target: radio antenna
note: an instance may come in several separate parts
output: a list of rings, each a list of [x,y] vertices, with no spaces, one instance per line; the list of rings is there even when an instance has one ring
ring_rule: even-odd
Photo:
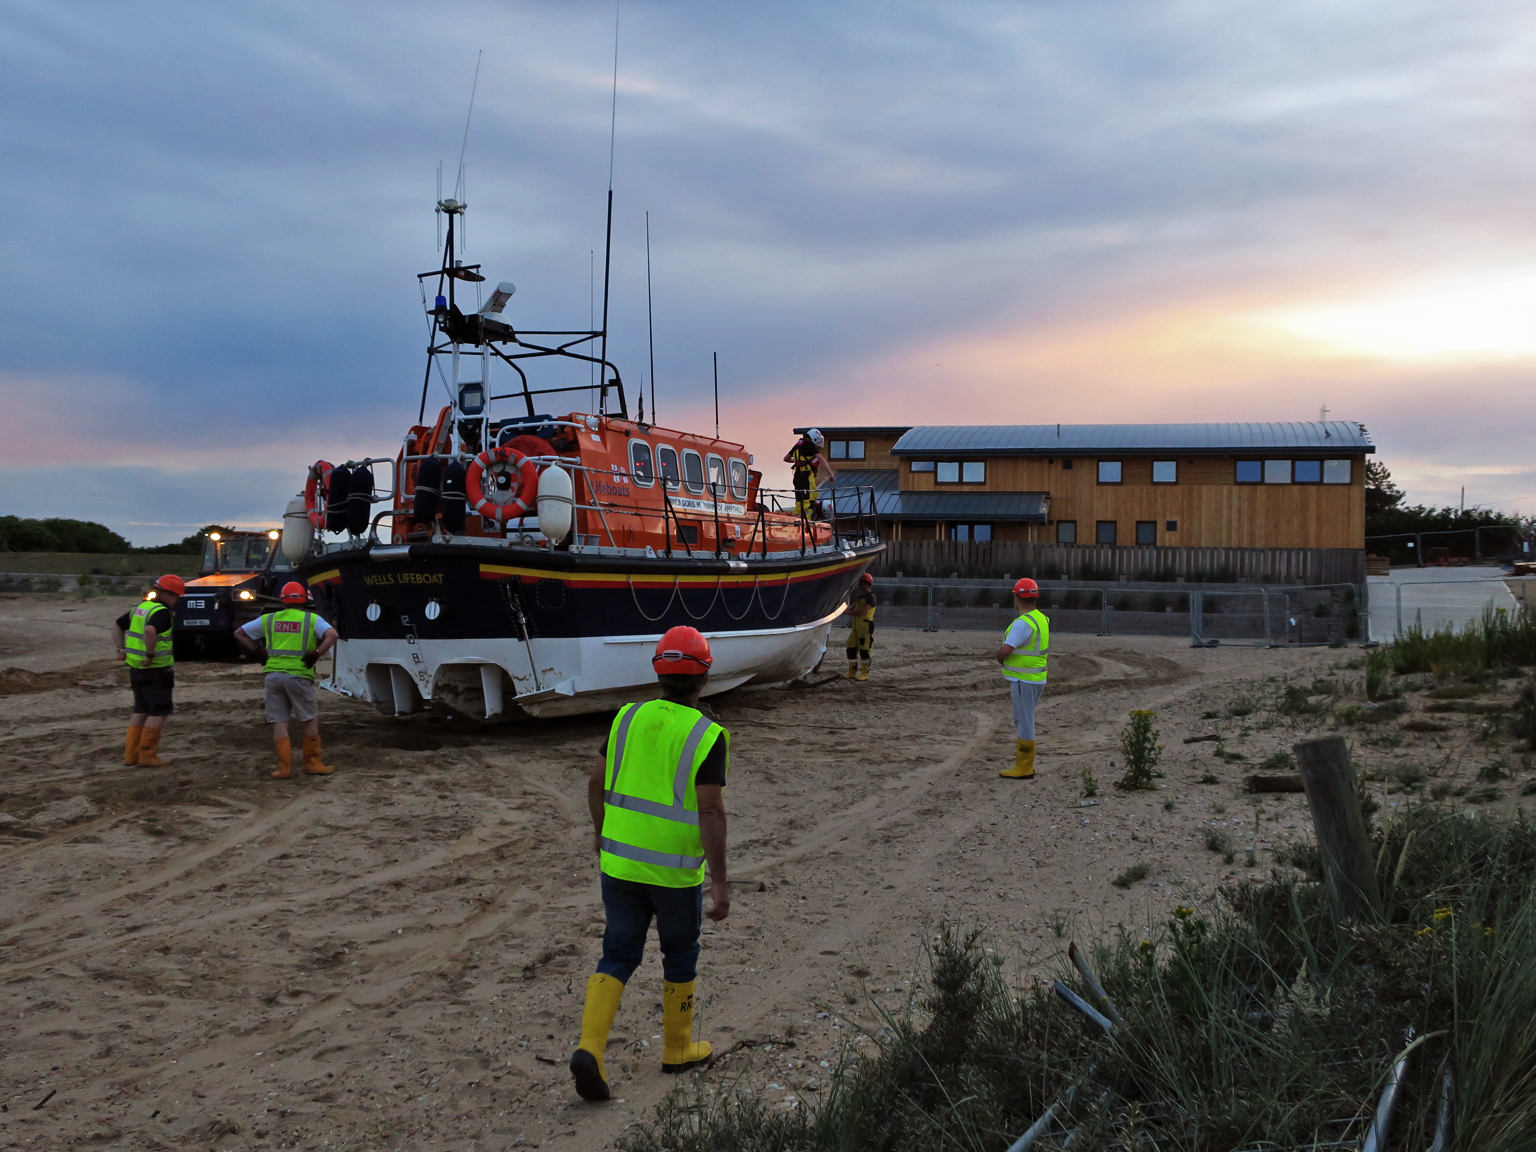
[[[651,277],[651,260],[649,222],[649,214],[646,210],[645,217],[647,292],[647,309],[652,409],[652,423],[656,423],[655,396],[654,337]]]
[[[465,167],[465,157],[467,149],[467,143],[478,84],[478,76],[484,51],[480,49],[477,53],[477,59],[465,127],[461,144],[461,153],[458,168],[455,196],[461,203],[466,202],[467,190]],[[459,226],[459,250],[462,255],[466,249],[467,231],[465,225],[466,221],[461,219]]]
[[[716,439],[718,440],[720,435],[719,430],[719,399],[718,376],[718,352],[712,353],[713,360],[714,380],[714,397],[715,417]]]
[[[616,128],[616,107],[618,60],[620,3],[616,0],[615,12],[614,56],[611,107],[610,140],[610,166],[607,199],[607,217],[605,243],[605,269],[603,318],[599,369],[604,377],[601,388],[600,414],[606,414],[606,395],[608,384],[606,351],[608,331],[609,297],[613,201],[613,183]]]

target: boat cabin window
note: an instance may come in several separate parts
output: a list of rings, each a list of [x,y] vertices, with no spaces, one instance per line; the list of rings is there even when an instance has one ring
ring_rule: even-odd
[[[725,466],[723,459],[718,455],[711,453],[706,458],[705,462],[708,489],[712,498],[718,500],[723,499],[727,496]]]
[[[747,465],[742,461],[734,458],[729,461],[730,491],[733,499],[743,501],[747,499],[749,482]]]
[[[631,438],[629,446],[630,467],[633,480],[638,486],[651,487],[654,482],[654,469],[652,448],[649,443],[637,438]]]
[[[703,463],[699,453],[693,450],[683,450],[683,476],[684,486],[692,493],[699,494],[704,491],[704,478]]]
[[[674,490],[678,488],[680,483],[680,473],[677,453],[675,449],[667,445],[659,445],[656,450],[657,466],[665,488]]]

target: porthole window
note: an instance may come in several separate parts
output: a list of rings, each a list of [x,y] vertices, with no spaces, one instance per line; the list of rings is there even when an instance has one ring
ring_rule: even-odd
[[[649,443],[639,438],[631,438],[629,448],[630,466],[632,479],[638,486],[651,487],[654,482],[654,465],[652,449]]]
[[[376,622],[382,617],[382,605],[376,600],[369,603],[365,611],[366,618],[371,622]]]
[[[730,492],[733,499],[742,501],[746,500],[748,493],[749,479],[747,465],[742,460],[732,458],[729,462]]]
[[[667,445],[659,445],[656,450],[657,469],[663,481],[663,485],[666,489],[675,490],[680,486],[680,474],[678,456],[675,449]]]
[[[705,491],[703,462],[699,452],[690,449],[683,452],[683,481],[685,489],[695,494],[701,494]]]
[[[439,619],[443,613],[443,607],[440,601],[434,598],[428,601],[424,608],[424,615],[430,621],[435,621]]]

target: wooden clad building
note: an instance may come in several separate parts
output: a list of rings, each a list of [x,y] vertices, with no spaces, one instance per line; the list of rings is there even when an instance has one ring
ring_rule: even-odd
[[[1209,424],[823,427],[829,458],[839,475],[834,501],[840,510],[852,510],[855,489],[872,487],[883,536],[889,540],[962,540],[1177,547],[1364,548],[1364,458],[1376,449],[1363,426],[1351,421]]]

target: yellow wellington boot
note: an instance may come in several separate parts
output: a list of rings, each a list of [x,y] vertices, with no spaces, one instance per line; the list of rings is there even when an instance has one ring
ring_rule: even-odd
[[[278,738],[274,737],[274,745],[278,762],[278,769],[271,774],[274,778],[283,779],[291,778],[292,774],[291,763],[291,739],[286,737]]]
[[[323,764],[321,756],[321,742],[319,734],[311,736],[305,735],[303,743],[303,754],[306,774],[317,775],[333,773],[334,768]]]
[[[591,1101],[601,1101],[610,1099],[610,1090],[605,1076],[603,1059],[608,1036],[622,996],[624,984],[613,976],[597,973],[588,978],[579,1045],[569,1063],[579,1097]]]
[[[1000,771],[999,776],[1013,778],[1034,778],[1035,741],[1016,740],[1016,763],[1011,769]]]
[[[143,730],[143,726],[130,724],[125,738],[124,765],[130,766],[139,764],[139,752]]]
[[[857,677],[858,681],[867,681],[869,677],[870,662],[866,661],[861,664]]]
[[[137,756],[137,765],[142,766],[148,766],[153,767],[164,766],[164,762],[158,758],[157,751],[162,732],[162,728],[145,726],[141,734]]]
[[[848,661],[848,670],[842,678],[852,680],[857,678],[857,674],[858,666],[856,661]]]
[[[712,1053],[712,1044],[692,1041],[695,981],[684,983],[664,982],[663,1017],[664,1047],[662,1071],[669,1074],[682,1072],[708,1060]]]

